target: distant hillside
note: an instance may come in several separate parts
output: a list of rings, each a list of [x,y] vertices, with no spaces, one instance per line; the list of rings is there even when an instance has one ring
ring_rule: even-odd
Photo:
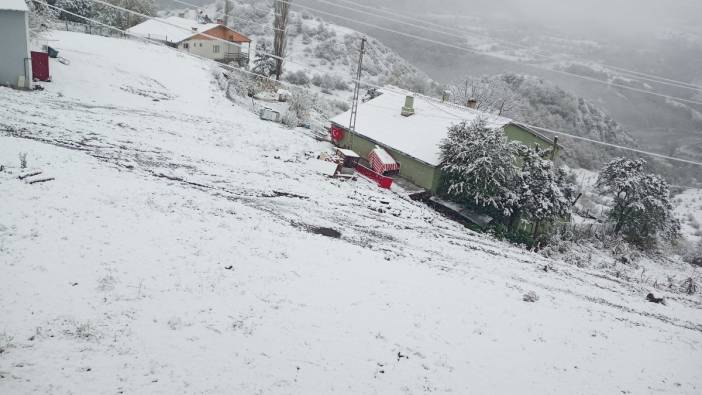
[[[477,91],[489,90],[488,95],[500,95],[507,98],[509,102],[502,110],[502,115],[527,123],[592,139],[620,145],[635,146],[636,140],[604,111],[588,101],[565,91],[559,87],[538,78],[510,73],[471,79],[469,83]],[[613,157],[623,153],[612,149],[608,149],[580,140],[559,136],[560,141],[566,146],[562,156],[570,166],[594,169]],[[495,110],[493,107],[484,110]]]

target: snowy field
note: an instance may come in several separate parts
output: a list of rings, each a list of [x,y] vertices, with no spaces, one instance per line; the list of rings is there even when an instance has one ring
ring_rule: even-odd
[[[54,80],[39,93],[0,89],[0,194],[0,352],[0,394],[228,393],[259,394],[378,393],[500,393],[569,394],[661,392],[695,394],[702,392],[702,300],[677,293],[660,293],[669,300],[667,306],[645,302],[649,289],[599,272],[559,263],[470,232],[395,191],[380,190],[370,181],[332,181],[309,170],[308,159],[331,146],[313,139],[305,129],[290,130],[258,120],[252,113],[227,101],[215,83],[210,65],[164,49],[132,41],[56,32],[53,43],[72,64],[51,63]],[[533,304],[522,300],[525,293],[532,291],[539,297]],[[321,235],[325,227],[341,232],[338,238]],[[27,167],[20,169],[19,153],[26,153]],[[43,172],[20,180],[17,176]]]

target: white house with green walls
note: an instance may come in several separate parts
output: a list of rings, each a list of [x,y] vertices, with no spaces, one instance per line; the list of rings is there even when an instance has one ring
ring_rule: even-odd
[[[378,91],[379,95],[359,104],[356,123],[355,132],[349,132],[350,111],[338,115],[331,120],[333,130],[332,137],[339,147],[351,149],[366,159],[371,150],[377,146],[384,148],[400,165],[400,176],[416,185],[435,193],[439,186],[440,176],[440,142],[447,137],[448,128],[462,121],[472,121],[484,116],[489,126],[502,129],[509,139],[519,141],[533,147],[551,148],[555,145],[553,140],[533,130],[510,119],[493,115],[470,108],[447,103],[436,102],[393,87],[389,89]],[[556,155],[561,148],[557,146]]]

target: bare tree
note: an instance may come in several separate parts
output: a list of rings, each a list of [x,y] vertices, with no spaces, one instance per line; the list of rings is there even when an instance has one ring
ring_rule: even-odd
[[[274,54],[276,57],[276,68],[275,72],[276,76],[276,80],[280,80],[283,70],[283,60],[285,53],[287,42],[287,36],[286,31],[289,13],[289,7],[291,0],[275,0],[274,7],[274,12],[275,16],[274,21]]]
[[[520,96],[500,80],[496,79],[485,78],[485,77],[478,79],[467,77],[449,87],[450,97],[450,101],[456,104],[466,106],[470,106],[469,101],[475,100],[473,108],[482,111],[498,115],[511,116],[518,112],[523,107]]]

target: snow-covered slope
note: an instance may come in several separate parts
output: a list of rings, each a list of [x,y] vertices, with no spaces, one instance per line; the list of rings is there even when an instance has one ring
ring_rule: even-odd
[[[0,87],[0,196],[0,393],[414,393],[437,392],[468,393],[699,393],[702,386],[702,311],[699,297],[657,290],[669,300],[667,306],[645,302],[649,288],[590,270],[568,266],[470,232],[403,196],[400,190],[384,191],[368,180],[343,181],[324,178],[309,169],[308,158],[331,147],[310,137],[304,129],[291,130],[259,120],[245,108],[228,103],[214,81],[210,65],[167,50],[132,41],[54,32],[52,42],[72,64],[51,63],[54,80],[44,91],[20,92]],[[521,299],[531,290],[540,298],[532,304]],[[19,153],[27,153],[27,169],[20,169]],[[38,171],[43,173],[20,180],[17,176]]]

